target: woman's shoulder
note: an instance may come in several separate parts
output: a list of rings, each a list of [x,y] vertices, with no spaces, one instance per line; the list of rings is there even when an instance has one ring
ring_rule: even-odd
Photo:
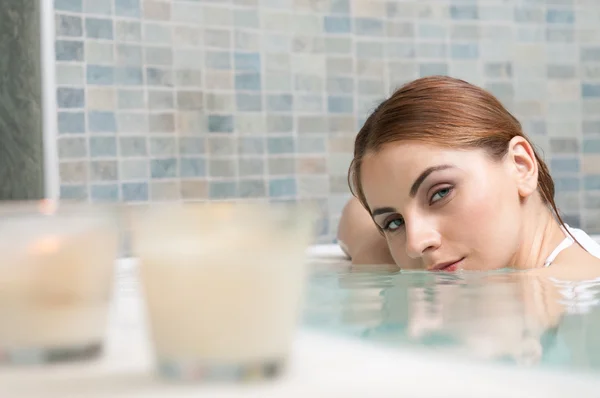
[[[567,230],[569,231],[583,249],[596,258],[600,259],[600,243],[599,243],[587,233],[584,230],[570,227],[566,225]]]
[[[573,228],[565,226],[570,233],[577,241],[580,245],[574,244],[558,256],[551,266],[537,270],[533,273],[558,280],[576,282],[595,280],[600,277],[600,244],[583,230],[577,228]]]

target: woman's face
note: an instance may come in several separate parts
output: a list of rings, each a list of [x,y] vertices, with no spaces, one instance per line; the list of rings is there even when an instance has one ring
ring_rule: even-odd
[[[361,180],[366,199],[374,220],[383,231],[396,264],[402,268],[453,271],[460,269],[467,270],[487,270],[503,268],[511,265],[519,247],[521,218],[523,214],[519,188],[519,166],[510,155],[501,161],[495,161],[482,150],[454,150],[413,142],[390,143],[379,151],[365,156],[361,167]]]

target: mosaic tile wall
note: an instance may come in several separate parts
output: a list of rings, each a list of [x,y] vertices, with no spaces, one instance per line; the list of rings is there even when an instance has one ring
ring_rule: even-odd
[[[130,202],[248,198],[275,200],[315,199],[323,210],[320,241],[332,240],[341,208],[349,196],[345,178],[355,135],[367,112],[398,85],[420,76],[445,73],[487,87],[515,112],[537,144],[543,149],[557,181],[558,200],[569,222],[600,233],[600,136],[600,3],[596,0],[416,0],[410,1],[342,0],[55,0],[57,87],[61,197]]]

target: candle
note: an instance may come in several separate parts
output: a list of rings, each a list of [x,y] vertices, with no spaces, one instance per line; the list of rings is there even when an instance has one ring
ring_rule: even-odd
[[[74,213],[58,211],[52,214],[30,213],[4,215],[0,227],[0,356],[7,362],[45,362],[97,355],[101,350],[107,316],[109,296],[117,247],[117,232],[103,212],[93,213]]]
[[[291,213],[288,221],[276,219],[272,209],[257,205],[215,205],[188,205],[146,212],[134,229],[134,248],[140,259],[140,268],[156,356],[160,370],[166,377],[207,379],[228,377],[236,380],[247,378],[269,376],[282,368],[286,361],[299,315],[306,274],[304,252],[309,243],[312,223],[305,213]]]

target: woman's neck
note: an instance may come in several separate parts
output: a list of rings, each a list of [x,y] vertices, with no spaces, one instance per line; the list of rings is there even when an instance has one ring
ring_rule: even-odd
[[[554,216],[550,208],[546,205],[538,206],[537,211],[525,212],[520,232],[521,238],[521,244],[514,256],[511,267],[518,269],[526,269],[541,268],[554,249],[564,240],[566,236],[559,223]]]

